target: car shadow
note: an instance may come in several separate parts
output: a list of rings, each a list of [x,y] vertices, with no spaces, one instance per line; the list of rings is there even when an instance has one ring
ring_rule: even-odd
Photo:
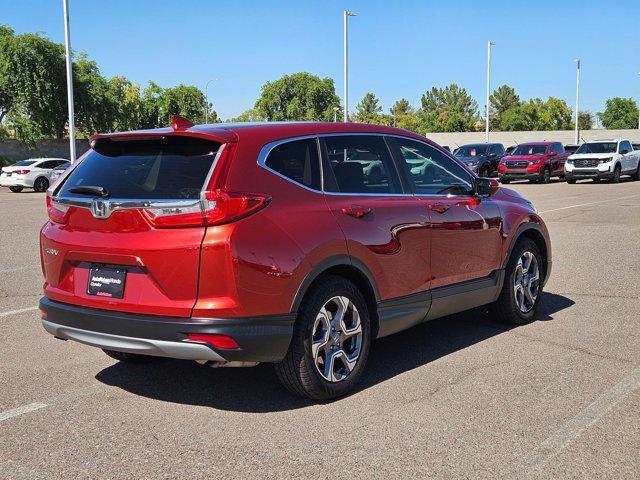
[[[318,403],[291,395],[279,384],[272,365],[264,364],[249,368],[209,368],[190,361],[162,360],[155,363],[140,365],[117,362],[99,372],[95,378],[104,384],[120,388],[136,395],[168,402],[209,407],[225,410],[254,413],[276,412],[303,408]],[[438,319],[374,342],[368,361],[368,366],[356,391],[364,390],[403,373],[422,366],[447,355],[508,331],[515,327],[497,323],[486,308],[480,308]],[[544,292],[535,320],[553,320],[556,313],[571,306],[575,303],[567,297]]]

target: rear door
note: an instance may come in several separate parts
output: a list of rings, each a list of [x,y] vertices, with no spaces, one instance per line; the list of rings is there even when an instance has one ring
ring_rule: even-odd
[[[169,136],[160,139],[115,141],[101,140],[53,193],[52,206],[57,209],[59,220],[49,222],[41,232],[41,253],[46,280],[45,295],[53,300],[90,307],[128,312],[181,317],[189,317],[197,296],[199,257],[205,226],[155,228],[147,212],[152,211],[170,215],[187,212],[192,208],[199,210],[200,193],[211,169],[220,144],[194,138]],[[104,188],[104,196],[89,193],[97,188]]]
[[[501,237],[501,218],[498,206],[490,198],[479,198],[473,194],[472,175],[451,158],[428,144],[405,138],[394,138],[398,154],[405,160],[409,177],[421,208],[430,212],[431,233],[431,255],[432,289],[487,276],[500,267]]]
[[[345,236],[349,254],[365,264],[376,279],[382,300],[425,291],[430,288],[431,269],[429,264],[430,254],[430,234],[428,210],[412,194],[402,182],[383,135],[334,135],[322,137],[324,190],[326,201]],[[379,173],[369,174],[373,169],[379,169]]]

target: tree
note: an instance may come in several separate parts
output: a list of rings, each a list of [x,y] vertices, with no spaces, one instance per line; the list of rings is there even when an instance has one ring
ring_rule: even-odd
[[[168,118],[161,119],[162,99],[163,89],[158,85],[151,81],[142,93],[142,105],[141,128],[155,128],[167,125]]]
[[[435,132],[460,131],[473,131],[478,120],[478,109],[477,102],[467,93],[465,89],[460,87],[456,84],[451,84],[444,88],[438,88],[434,87],[428,92],[423,95],[421,99],[421,113],[424,117],[426,127],[428,131]]]
[[[368,92],[356,106],[356,112],[353,116],[354,121],[362,123],[367,123],[378,124],[380,120],[379,118],[383,108],[379,105],[379,101],[373,93]]]
[[[145,112],[145,105],[140,86],[133,83],[124,77],[116,76],[109,80],[108,85],[110,95],[114,103],[115,110],[113,130],[119,131],[134,130],[143,128]]]
[[[15,95],[10,85],[10,59],[8,52],[10,48],[10,44],[14,39],[14,31],[10,28],[0,24],[0,124],[13,104]]]
[[[6,114],[10,123],[16,126],[16,136],[24,141],[31,142],[38,138],[47,137],[63,138],[67,120],[65,65],[64,60],[64,50],[62,46],[38,35],[26,34],[18,35],[9,40],[6,28],[3,37],[0,63],[2,72],[8,72],[8,78],[3,83],[3,91],[7,92],[6,96],[11,98],[11,105]]]
[[[572,122],[572,112],[565,101],[554,97],[549,97],[546,102],[540,103],[539,116],[535,130],[567,130],[571,128]]]
[[[183,84],[179,84],[178,86],[171,88],[164,89],[160,97],[160,120],[168,123],[170,115],[179,115],[189,119],[195,123],[200,120],[204,120],[204,110],[206,103],[204,94],[196,86],[187,86]]]
[[[603,126],[608,129],[633,129],[638,128],[638,107],[635,101],[631,98],[625,98],[615,97],[606,101],[605,111],[597,114]]]
[[[250,109],[245,111],[238,116],[227,120],[229,122],[233,122],[237,123],[242,122],[257,122],[264,121],[264,118],[257,109]]]
[[[73,66],[74,100],[76,124],[79,130],[89,135],[94,133],[114,130],[114,126],[118,112],[117,100],[112,94],[109,84],[101,74],[95,61],[90,61],[85,53],[81,53]]]
[[[403,98],[394,103],[394,104],[390,109],[390,114],[394,117],[398,117],[408,115],[412,115],[416,112],[412,107],[407,99]]]
[[[579,111],[578,116],[578,125],[580,130],[591,130],[593,127],[594,119],[592,113],[588,111]]]
[[[333,121],[333,107],[339,107],[339,99],[335,92],[333,80],[329,78],[322,79],[307,72],[301,72],[290,75],[284,75],[278,80],[263,85],[261,97],[256,101],[255,108],[262,117],[270,121],[304,120],[311,121]]]
[[[499,127],[502,118],[506,111],[521,104],[520,99],[513,88],[507,85],[502,85],[493,92],[489,99],[490,103],[491,116],[490,119],[492,127],[495,128]]]

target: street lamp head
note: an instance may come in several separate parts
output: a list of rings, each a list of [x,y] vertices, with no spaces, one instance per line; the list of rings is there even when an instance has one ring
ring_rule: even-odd
[[[493,46],[497,44],[493,41],[489,40],[488,42],[489,46]]]
[[[579,68],[581,62],[580,59],[576,58],[575,60],[574,58],[574,63],[576,63]]]
[[[354,17],[358,15],[356,13],[345,10],[345,15],[348,16],[352,16]]]

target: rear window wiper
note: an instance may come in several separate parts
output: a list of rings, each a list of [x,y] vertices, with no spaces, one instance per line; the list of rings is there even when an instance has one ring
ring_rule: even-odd
[[[105,188],[100,186],[78,186],[67,189],[69,193],[92,195],[105,198],[109,197],[109,194]]]

